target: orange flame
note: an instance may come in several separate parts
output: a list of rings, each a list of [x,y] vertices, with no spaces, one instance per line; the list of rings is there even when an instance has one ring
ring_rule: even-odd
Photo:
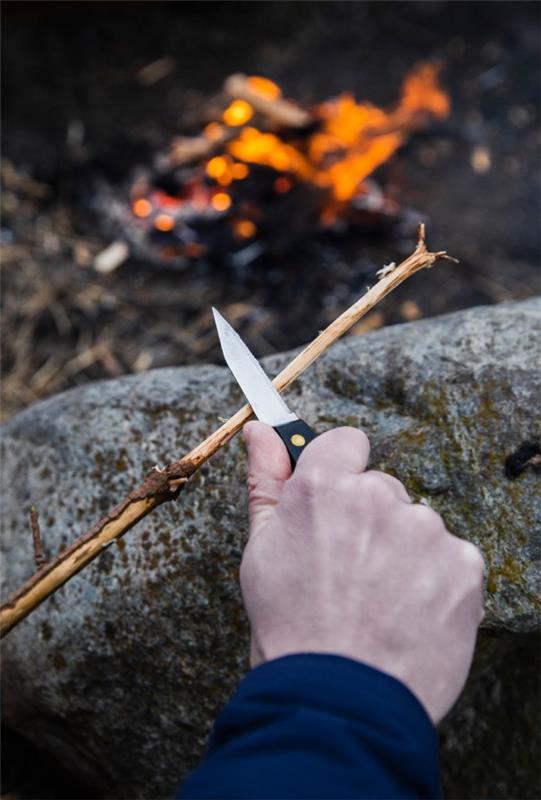
[[[274,133],[262,132],[253,127],[246,127],[227,146],[228,153],[240,162],[258,164],[329,189],[336,201],[347,201],[362,189],[362,181],[390,157],[404,141],[408,132],[415,129],[430,116],[442,118],[448,115],[450,108],[449,96],[438,85],[439,66],[431,63],[421,63],[415,67],[405,79],[400,100],[393,109],[386,111],[369,103],[357,103],[351,95],[344,94],[317,107],[314,111],[320,122],[319,129],[298,142],[285,142]],[[275,99],[281,96],[279,88],[272,81],[253,75],[248,81],[251,89],[268,99]],[[242,101],[233,101],[227,112]],[[213,159],[206,165],[209,174],[209,165],[217,159]]]
[[[271,133],[263,133],[252,127],[246,127],[241,133],[240,137],[230,142],[228,149],[230,153],[238,159],[274,168],[277,171],[292,172],[301,178],[309,180],[313,171],[311,165],[299,149],[282,141],[279,137]]]
[[[202,211],[210,207],[219,212],[229,211],[235,198],[234,183],[246,179],[256,164],[276,171],[272,185],[275,195],[287,194],[298,182],[306,182],[325,189],[328,200],[319,211],[321,223],[326,226],[333,226],[348,200],[366,191],[363,182],[401,146],[410,132],[425,124],[431,116],[441,120],[450,113],[449,97],[438,84],[439,65],[420,62],[405,78],[399,101],[388,111],[367,102],[358,103],[351,94],[343,94],[319,105],[312,110],[315,123],[312,131],[289,129],[287,139],[280,137],[278,128],[273,132],[257,130],[253,119],[256,108],[261,115],[255,94],[269,102],[281,100],[281,90],[274,82],[260,76],[246,78],[254,105],[241,98],[234,99],[223,113],[223,122],[210,122],[202,131],[212,154],[203,166],[208,180],[202,182],[198,176],[185,186],[181,198],[154,188],[145,199],[139,189],[132,196],[132,212],[139,219],[149,218],[156,229],[165,232],[173,230],[182,207],[186,204]],[[236,208],[247,217],[230,220],[234,234],[240,239],[249,239],[257,234],[256,223],[263,212],[255,206],[236,202]]]
[[[430,114],[439,119],[447,117],[450,112],[450,102],[449,97],[438,84],[438,74],[441,68],[439,64],[427,63],[419,63],[406,77],[402,91],[402,97],[400,102],[401,108],[413,111],[418,111]]]

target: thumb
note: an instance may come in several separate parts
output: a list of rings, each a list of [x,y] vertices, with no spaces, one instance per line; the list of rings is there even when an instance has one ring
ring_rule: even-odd
[[[243,431],[248,450],[248,492],[249,514],[252,533],[263,525],[271,514],[279,499],[284,484],[291,474],[291,465],[289,455],[285,446],[272,427],[262,422],[252,421],[245,425]]]

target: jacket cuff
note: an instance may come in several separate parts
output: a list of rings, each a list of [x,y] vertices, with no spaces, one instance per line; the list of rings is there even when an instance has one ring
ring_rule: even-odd
[[[361,718],[373,724],[374,728],[385,728],[386,734],[406,742],[415,739],[415,751],[422,750],[426,758],[438,765],[438,741],[436,729],[422,704],[408,687],[395,677],[359,661],[333,654],[300,653],[285,656],[266,662],[251,670],[238,686],[234,699],[236,704],[249,712],[251,704],[260,709],[271,700],[273,706],[305,706],[358,723]],[[215,743],[214,736],[209,746],[212,750]]]
[[[261,665],[247,675],[216,722],[206,758],[185,783],[178,798],[236,798],[258,798],[340,798],[402,800],[424,800],[441,797],[436,731],[422,705],[407,687],[393,677],[361,662],[330,654],[302,653],[279,658]]]

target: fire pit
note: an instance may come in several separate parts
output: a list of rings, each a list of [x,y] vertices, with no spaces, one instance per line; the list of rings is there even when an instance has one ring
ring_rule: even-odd
[[[104,226],[129,246],[123,248],[115,245],[109,260],[103,257],[104,269],[118,264],[115,253],[122,259],[133,253],[155,263],[165,263],[180,267],[196,259],[229,260],[235,266],[244,267],[264,254],[277,255],[316,235],[379,227],[403,219],[403,211],[389,192],[370,176],[396,152],[411,134],[450,114],[450,99],[438,82],[439,65],[420,62],[405,78],[399,100],[388,111],[346,93],[308,108],[283,97],[279,85],[265,77],[235,74],[226,79],[221,96],[211,103],[203,116],[207,118],[199,135],[174,137],[167,152],[156,154],[152,167],[135,167],[133,181],[121,191],[103,183],[95,196],[94,208],[105,216]]]

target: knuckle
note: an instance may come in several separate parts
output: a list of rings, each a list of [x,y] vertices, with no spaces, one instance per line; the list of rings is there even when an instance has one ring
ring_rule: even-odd
[[[356,445],[366,449],[370,449],[370,442],[366,433],[359,429],[350,429],[352,432],[352,437],[357,440]]]
[[[336,438],[338,442],[353,443],[357,446],[368,446],[369,442],[367,435],[361,430],[353,427],[345,426],[335,428],[330,431],[328,431],[326,435]]]
[[[349,454],[352,453],[364,454],[366,460],[370,450],[370,446],[368,438],[364,432],[358,429],[351,427],[340,427],[329,430],[317,438],[321,441],[321,446],[327,448],[335,453]]]
[[[392,493],[383,473],[371,470],[371,471],[366,472],[360,476],[360,483],[362,491],[372,498],[379,498],[386,497]]]
[[[441,515],[430,507],[420,503],[411,505],[410,512],[413,516],[416,523],[420,528],[426,529],[441,530],[445,528]]]
[[[336,494],[341,496],[342,498],[353,494],[355,496],[357,495],[358,483],[356,479],[349,473],[341,473],[341,474],[333,476],[332,483],[333,490]]]
[[[387,483],[387,478],[391,476],[388,476],[383,472],[376,470],[366,470],[362,477],[363,480],[375,481],[373,482],[383,485]]]
[[[476,603],[482,608],[485,562],[478,548],[470,542],[449,535],[449,553],[448,563],[452,564],[455,576],[461,591],[465,596],[469,597],[471,602]]]
[[[399,479],[394,476],[384,472],[373,470],[375,471],[370,471],[382,481],[388,489],[392,491],[396,497],[407,498],[409,501],[409,496],[406,487]]]
[[[312,495],[318,493],[328,482],[328,478],[317,463],[313,463],[307,468],[302,471],[295,472],[291,484],[298,491],[306,495]]]
[[[472,569],[475,575],[479,576],[482,579],[485,573],[485,561],[479,548],[471,542],[464,541],[462,542],[463,556],[467,563]]]

